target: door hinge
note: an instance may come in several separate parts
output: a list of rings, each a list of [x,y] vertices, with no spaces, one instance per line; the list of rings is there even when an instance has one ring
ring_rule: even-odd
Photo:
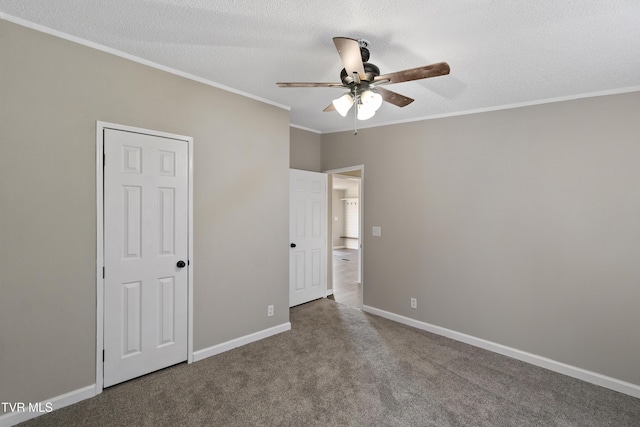
[[[102,272],[102,277],[104,280],[105,276],[105,268],[103,265]]]
[[[102,360],[104,363],[105,359],[105,351],[103,348],[102,356]]]

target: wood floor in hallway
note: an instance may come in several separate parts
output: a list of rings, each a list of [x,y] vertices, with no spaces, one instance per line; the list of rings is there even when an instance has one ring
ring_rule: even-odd
[[[333,250],[333,299],[337,302],[359,309],[362,309],[362,284],[358,282],[359,260],[359,249],[345,249],[341,248]]]

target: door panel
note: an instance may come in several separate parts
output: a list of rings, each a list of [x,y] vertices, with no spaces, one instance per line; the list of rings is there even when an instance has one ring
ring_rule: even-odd
[[[124,283],[122,286],[122,322],[123,356],[129,356],[140,353],[141,349],[141,282],[134,282],[132,283]]]
[[[316,299],[324,297],[326,292],[326,273],[327,265],[326,210],[327,178],[326,174],[290,169],[290,237],[291,243],[296,246],[290,249],[290,306],[301,304]]]
[[[188,141],[110,129],[104,129],[104,248],[105,270],[104,293],[104,383],[105,387],[187,360],[188,288],[188,269],[176,266],[179,260],[188,261]]]
[[[159,234],[158,238],[159,242],[159,255],[173,255],[175,250],[174,243],[175,221],[175,189],[171,188],[160,188],[158,192],[159,208],[158,212],[159,216]]]
[[[174,277],[160,278],[157,285],[159,286],[158,293],[158,319],[161,319],[158,323],[158,346],[162,346],[174,343],[175,341],[174,330],[175,320],[175,282]]]

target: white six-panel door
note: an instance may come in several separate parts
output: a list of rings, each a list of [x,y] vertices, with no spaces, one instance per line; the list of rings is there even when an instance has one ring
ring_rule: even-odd
[[[327,247],[327,175],[321,173],[290,169],[290,270],[289,274],[290,288],[290,307],[316,299],[324,297],[326,293]]]
[[[104,290],[104,387],[109,386],[187,360],[188,294],[188,269],[179,262],[188,263],[188,145],[186,141],[112,129],[104,129],[104,257],[105,267]]]

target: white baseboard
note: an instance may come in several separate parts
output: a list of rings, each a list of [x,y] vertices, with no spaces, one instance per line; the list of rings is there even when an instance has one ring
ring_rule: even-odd
[[[207,348],[193,352],[193,361],[196,362],[250,343],[287,331],[291,329],[291,323],[289,322],[283,324],[241,337]]]
[[[325,297],[327,297],[333,294],[333,289],[331,288],[332,289],[327,289],[326,294],[325,292]]]
[[[640,399],[640,385],[634,384],[600,374],[540,356],[482,339],[448,329],[423,322],[373,307],[369,306],[363,306],[363,311],[432,333],[443,336],[478,347],[563,374],[575,378],[635,397]]]
[[[28,411],[10,412],[0,416],[0,427],[6,427],[13,426],[17,424],[39,416],[49,412],[71,405],[92,397],[96,396],[96,385],[93,384],[47,400],[37,403],[32,403],[33,407],[40,408],[40,411],[30,412]],[[27,409],[30,403],[24,402]],[[11,402],[15,404],[17,402]]]

